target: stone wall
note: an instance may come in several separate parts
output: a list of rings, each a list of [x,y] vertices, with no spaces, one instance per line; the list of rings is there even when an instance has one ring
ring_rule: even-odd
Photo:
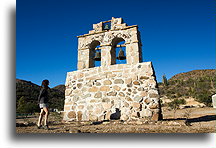
[[[133,65],[129,64],[122,64],[112,65],[105,67],[97,67],[79,70],[67,73],[66,84],[64,113],[64,121],[98,121],[109,120],[112,118],[123,120],[134,120],[139,119],[158,120],[161,114],[157,84],[155,77],[153,68],[151,62],[145,62],[139,63]]]

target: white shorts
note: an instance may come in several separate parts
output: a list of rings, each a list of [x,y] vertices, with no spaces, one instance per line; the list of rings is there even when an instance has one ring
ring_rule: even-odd
[[[46,103],[42,103],[38,105],[40,106],[39,107],[42,109],[43,108],[47,108],[48,106],[48,104]]]

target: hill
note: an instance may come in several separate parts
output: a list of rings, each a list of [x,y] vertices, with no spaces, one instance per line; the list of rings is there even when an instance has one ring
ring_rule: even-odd
[[[163,97],[165,96],[171,99],[182,97],[192,97],[196,99],[196,100],[205,104],[208,106],[212,105],[211,104],[211,97],[216,91],[215,86],[216,82],[215,71],[216,70],[210,69],[206,70],[195,70],[188,72],[177,74],[172,77],[167,81],[167,86],[163,83],[158,83],[160,95]]]
[[[60,91],[63,93],[65,93],[65,85],[59,85],[52,88]]]
[[[17,112],[21,111],[23,107],[30,106],[29,108],[32,108],[27,112],[32,112],[39,111],[37,99],[38,99],[39,92],[41,88],[37,85],[29,81],[18,79],[16,79],[16,102]],[[64,85],[60,85],[49,89],[50,98],[49,103],[49,107],[53,109],[55,108],[59,110],[63,110],[64,104],[64,97],[65,99],[64,92]],[[25,105],[22,105],[23,104]]]

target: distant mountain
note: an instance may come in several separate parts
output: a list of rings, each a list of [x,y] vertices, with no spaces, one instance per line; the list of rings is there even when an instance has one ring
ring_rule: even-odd
[[[208,77],[209,78],[214,78],[216,73],[215,74],[215,70],[213,69],[206,69],[204,70],[195,70],[183,73],[180,73],[175,75],[169,79],[170,81],[181,80],[179,79],[186,81],[190,79],[198,80],[199,79],[203,79],[204,77],[204,79]]]
[[[65,85],[59,85],[52,88],[60,91],[63,93],[65,93]]]
[[[36,106],[38,106],[38,102],[37,101],[40,90],[41,89],[40,86],[39,86],[35,84],[30,81],[23,80],[19,79],[16,79],[16,105],[18,108],[20,98],[26,98],[24,99],[27,105],[27,103],[29,103],[36,109],[35,110],[40,109]],[[49,89],[50,95],[49,103],[49,107],[54,109],[55,108],[60,109],[58,110],[63,110],[64,104],[65,95],[64,94],[64,85],[59,85],[57,86]]]
[[[35,84],[30,81],[23,80],[19,79],[16,79],[16,97],[18,102],[19,98],[23,96],[28,98],[29,101],[32,101],[37,100],[37,96],[38,96],[40,90],[40,86],[39,86]]]
[[[208,69],[206,70],[195,70],[183,73],[180,73],[175,75],[168,80],[168,84],[167,86],[162,83],[158,83],[159,89],[159,91],[162,97],[165,96],[171,99],[175,98],[184,97],[192,97],[196,99],[198,101],[204,103],[209,106],[211,103],[211,96],[216,93],[216,87],[215,89],[216,79],[215,74],[216,74],[214,69]]]

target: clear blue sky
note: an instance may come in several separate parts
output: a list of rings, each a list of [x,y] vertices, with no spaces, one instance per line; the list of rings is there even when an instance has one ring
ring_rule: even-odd
[[[214,16],[215,10],[215,2],[212,0],[134,0],[130,1],[124,0],[111,0],[107,1],[91,0],[17,0],[16,25],[16,78],[27,80],[40,85],[43,79],[49,79],[51,83],[50,87],[65,83],[66,73],[77,69],[77,36],[88,33],[89,30],[92,30],[92,24],[112,19],[110,17],[122,17],[128,25],[138,25],[141,33],[143,56],[144,61],[152,61],[156,72],[157,80],[160,82],[164,73],[169,78],[178,73],[199,69],[215,69],[215,20]]]

